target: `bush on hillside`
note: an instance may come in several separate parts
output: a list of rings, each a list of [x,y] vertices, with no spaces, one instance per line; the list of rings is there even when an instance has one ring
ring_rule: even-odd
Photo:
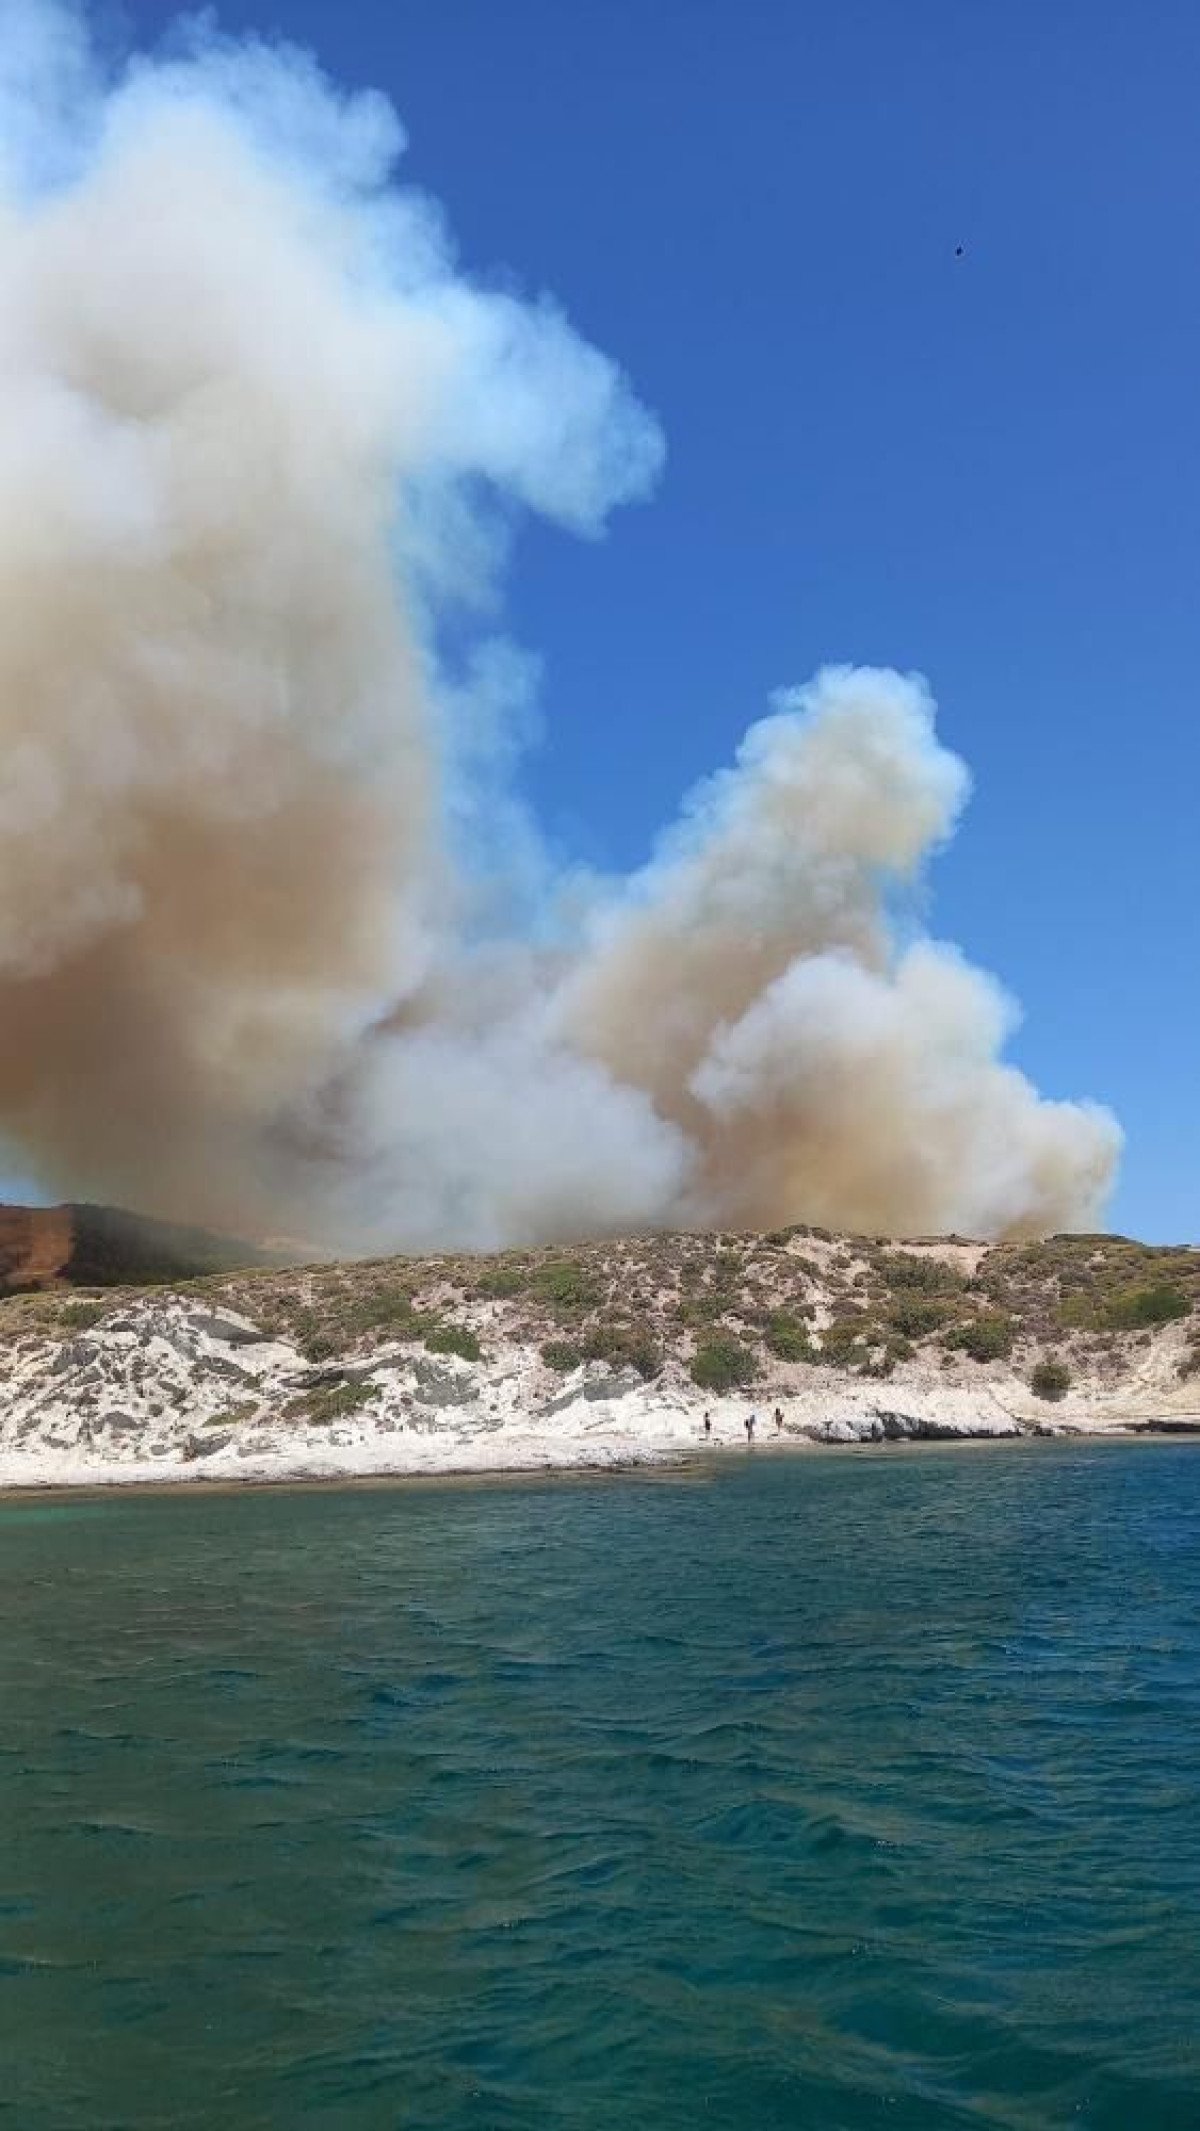
[[[808,1362],[816,1359],[816,1352],[805,1324],[795,1315],[785,1312],[769,1315],[765,1331],[765,1340],[769,1351],[775,1358],[784,1362]]]
[[[691,1361],[690,1370],[693,1381],[703,1388],[714,1391],[731,1390],[753,1381],[756,1374],[755,1358],[744,1343],[732,1337],[718,1337],[699,1346]]]
[[[471,1362],[480,1361],[481,1349],[478,1338],[469,1327],[448,1322],[432,1325],[424,1334],[424,1344],[427,1350],[435,1353],[455,1356]]]
[[[1184,1318],[1190,1314],[1191,1306],[1189,1298],[1174,1286],[1164,1283],[1125,1292],[1112,1298],[1104,1309],[1107,1322],[1114,1330],[1151,1328]]]
[[[956,1269],[943,1260],[933,1256],[918,1256],[909,1252],[893,1251],[881,1255],[877,1267],[893,1289],[913,1290],[929,1294],[947,1294],[960,1292],[965,1283]]]
[[[318,1424],[331,1424],[354,1413],[379,1394],[377,1386],[359,1381],[347,1381],[306,1392],[292,1400],[286,1409],[287,1414]]]
[[[581,1342],[583,1359],[603,1361],[615,1367],[632,1366],[647,1381],[659,1373],[663,1365],[662,1353],[652,1336],[645,1330],[620,1321],[602,1320],[588,1328]]]
[[[863,1313],[837,1318],[819,1333],[821,1345],[818,1359],[836,1367],[842,1367],[863,1361],[870,1346],[880,1343],[881,1336],[873,1321]]]
[[[699,1328],[718,1323],[723,1317],[739,1313],[740,1294],[731,1288],[715,1286],[698,1288],[680,1301],[678,1312],[680,1321],[686,1325]]]
[[[350,1299],[341,1306],[339,1321],[347,1330],[358,1333],[386,1330],[402,1337],[410,1330],[416,1312],[411,1295],[406,1289],[391,1287],[378,1289]]]
[[[482,1300],[495,1300],[512,1298],[524,1291],[529,1282],[527,1269],[511,1265],[495,1265],[480,1273],[475,1280],[473,1292],[476,1298]]]
[[[298,1343],[303,1357],[314,1364],[334,1359],[340,1351],[341,1343],[327,1332],[319,1330],[302,1334]]]
[[[1064,1397],[1070,1386],[1070,1371],[1066,1364],[1054,1357],[1045,1357],[1036,1364],[1030,1378],[1031,1389],[1036,1396],[1049,1401],[1056,1402]]]
[[[954,1304],[947,1299],[914,1292],[900,1297],[887,1311],[888,1323],[896,1333],[909,1340],[919,1339],[940,1328],[953,1312]]]
[[[1150,1329],[1188,1317],[1192,1308],[1192,1299],[1173,1283],[1159,1282],[1147,1286],[1101,1293],[1075,1292],[1064,1297],[1058,1312],[1060,1320],[1067,1328],[1095,1331],[1125,1331]]]
[[[955,1327],[944,1336],[946,1347],[966,1352],[974,1360],[982,1363],[1010,1356],[1016,1331],[1010,1317],[999,1312],[988,1312]]]
[[[579,1348],[572,1343],[560,1340],[551,1340],[540,1348],[541,1358],[546,1365],[558,1373],[568,1373],[580,1365],[583,1358]]]
[[[63,1329],[73,1332],[84,1331],[98,1325],[107,1313],[110,1305],[92,1301],[79,1301],[65,1304],[58,1312],[57,1323]]]
[[[603,1297],[596,1281],[583,1265],[573,1260],[547,1261],[535,1269],[529,1285],[540,1299],[563,1311],[580,1312],[596,1307]]]

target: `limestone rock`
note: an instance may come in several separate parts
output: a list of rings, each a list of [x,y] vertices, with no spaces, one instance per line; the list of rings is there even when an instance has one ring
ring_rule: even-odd
[[[416,1397],[422,1404],[442,1407],[463,1405],[474,1402],[478,1397],[478,1388],[470,1375],[462,1375],[443,1364],[418,1356],[411,1365],[416,1385]]]

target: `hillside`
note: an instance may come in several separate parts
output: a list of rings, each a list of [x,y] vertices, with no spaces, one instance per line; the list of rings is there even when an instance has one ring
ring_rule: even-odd
[[[795,1372],[816,1364],[883,1381],[918,1355],[947,1365],[960,1359],[1032,1368],[1044,1349],[1085,1375],[1126,1374],[1165,1326],[1183,1327],[1179,1366],[1189,1371],[1200,1335],[1200,1249],[1151,1247],[1103,1235],[990,1247],[958,1238],[923,1239],[898,1245],[797,1227],[761,1236],[675,1235],[479,1257],[393,1259],[228,1278],[212,1284],[212,1292],[298,1342],[312,1361],[367,1351],[381,1339],[424,1343],[452,1338],[457,1328],[471,1346],[491,1335],[537,1349],[546,1367],[563,1375],[586,1361],[631,1366],[649,1381],[666,1368],[715,1390],[795,1382]]]
[[[106,1287],[185,1280],[216,1271],[279,1263],[279,1257],[242,1241],[105,1206],[66,1203],[46,1209],[0,1204],[0,1297],[63,1286]]]
[[[296,1267],[250,1265],[159,1285],[111,1284],[113,1228],[94,1227],[104,1284],[13,1295],[0,1303],[0,1481],[235,1474],[244,1477],[606,1463],[675,1455],[705,1442],[743,1445],[746,1413],[759,1411],[759,1441],[830,1442],[1124,1429],[1200,1431],[1200,1250],[1152,1247],[1105,1235],[991,1246],[954,1237],[892,1243],[797,1227],[757,1236],[680,1234],[475,1257],[450,1255]],[[47,1279],[67,1283],[87,1260],[79,1241]]]

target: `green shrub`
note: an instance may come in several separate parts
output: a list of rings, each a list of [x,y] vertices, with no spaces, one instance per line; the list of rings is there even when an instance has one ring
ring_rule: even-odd
[[[906,1252],[895,1251],[883,1254],[878,1262],[879,1269],[891,1287],[931,1294],[950,1294],[960,1292],[963,1285],[962,1276],[951,1266],[941,1259],[914,1255]]]
[[[469,1327],[452,1323],[435,1323],[423,1332],[423,1342],[427,1350],[440,1354],[457,1356],[471,1362],[480,1361],[481,1349],[477,1336]]]
[[[528,1284],[528,1271],[524,1268],[507,1265],[496,1265],[487,1269],[476,1278],[474,1285],[474,1294],[479,1299],[506,1299],[522,1293]]]
[[[1104,1313],[1107,1323],[1114,1329],[1122,1330],[1154,1327],[1184,1318],[1190,1314],[1191,1303],[1188,1297],[1178,1289],[1166,1283],[1159,1283],[1148,1287],[1127,1291],[1110,1299],[1105,1307]]]
[[[723,1287],[713,1286],[700,1289],[682,1301],[679,1308],[679,1316],[684,1324],[699,1328],[717,1323],[727,1315],[738,1314],[740,1298],[736,1291]]]
[[[695,1384],[713,1391],[730,1390],[753,1381],[757,1372],[755,1358],[744,1343],[732,1337],[718,1337],[705,1342],[697,1350],[691,1361],[690,1374]]]
[[[843,1366],[863,1360],[867,1348],[879,1340],[880,1335],[872,1320],[860,1313],[836,1319],[820,1332],[821,1349],[818,1358],[834,1366]]]
[[[662,1367],[662,1354],[656,1342],[647,1331],[625,1323],[602,1320],[588,1329],[581,1343],[582,1357],[587,1360],[604,1361],[614,1366],[632,1366],[647,1381],[657,1375]]]
[[[945,1335],[945,1347],[963,1351],[972,1359],[981,1363],[1006,1357],[1011,1354],[1015,1336],[1015,1329],[1011,1318],[1000,1312],[988,1312],[955,1327]]]
[[[304,1393],[289,1403],[287,1414],[318,1424],[332,1423],[357,1411],[377,1395],[378,1386],[357,1381],[347,1381]]]
[[[1095,1331],[1127,1331],[1153,1328],[1187,1317],[1192,1309],[1191,1299],[1180,1289],[1168,1283],[1157,1283],[1149,1286],[1101,1293],[1076,1292],[1064,1297],[1058,1311],[1059,1320],[1065,1327]]]
[[[1031,1388],[1035,1395],[1043,1399],[1056,1402],[1064,1397],[1070,1385],[1070,1371],[1066,1364],[1052,1356],[1040,1360],[1033,1369],[1030,1380]]]
[[[909,1340],[919,1339],[940,1328],[952,1313],[954,1306],[949,1300],[914,1292],[903,1296],[889,1307],[887,1314],[888,1324],[897,1333]]]
[[[87,1330],[100,1323],[110,1306],[99,1302],[77,1301],[64,1305],[58,1313],[57,1322],[61,1328],[73,1332]]]
[[[299,1343],[301,1351],[307,1360],[314,1362],[320,1362],[333,1359],[339,1353],[339,1342],[324,1331],[314,1331],[301,1336]]]
[[[406,1289],[386,1289],[375,1291],[352,1302],[348,1315],[356,1329],[396,1328],[403,1330],[409,1326],[415,1314],[413,1299]]]
[[[232,1428],[240,1426],[254,1417],[258,1411],[254,1401],[243,1401],[217,1410],[206,1418],[203,1425],[207,1427],[223,1427]]]
[[[543,1345],[540,1351],[543,1362],[552,1369],[560,1373],[568,1373],[579,1365],[583,1358],[579,1348],[572,1343],[560,1340],[552,1340]]]
[[[540,1299],[561,1310],[580,1312],[596,1307],[603,1299],[596,1281],[580,1263],[570,1260],[547,1261],[532,1274],[531,1287]]]
[[[780,1312],[769,1317],[765,1334],[766,1344],[773,1357],[785,1362],[810,1361],[816,1359],[816,1352],[805,1324],[792,1314]]]

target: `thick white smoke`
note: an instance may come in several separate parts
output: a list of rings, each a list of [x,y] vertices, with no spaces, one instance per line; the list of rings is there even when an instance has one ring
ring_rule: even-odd
[[[479,1245],[675,1222],[744,1224],[806,1219],[867,1230],[1032,1231],[1094,1222],[1111,1178],[1119,1134],[1101,1110],[1045,1103],[999,1055],[1011,1013],[989,980],[929,941],[901,951],[888,910],[953,826],[967,787],[963,766],[937,744],[924,684],[883,671],[826,671],[750,732],[734,768],[697,793],[649,867],[617,890],[555,881],[507,782],[506,725],[528,676],[504,644],[482,642],[467,679],[440,671],[436,647],[447,617],[486,616],[516,505],[586,534],[654,482],[662,442],[611,362],[579,340],[556,310],[476,287],[458,270],[435,208],[391,181],[403,134],[381,97],[340,97],[303,55],[184,27],[167,58],[105,71],[75,10],[37,0],[0,0],[0,1129],[49,1189],[343,1245]]]

